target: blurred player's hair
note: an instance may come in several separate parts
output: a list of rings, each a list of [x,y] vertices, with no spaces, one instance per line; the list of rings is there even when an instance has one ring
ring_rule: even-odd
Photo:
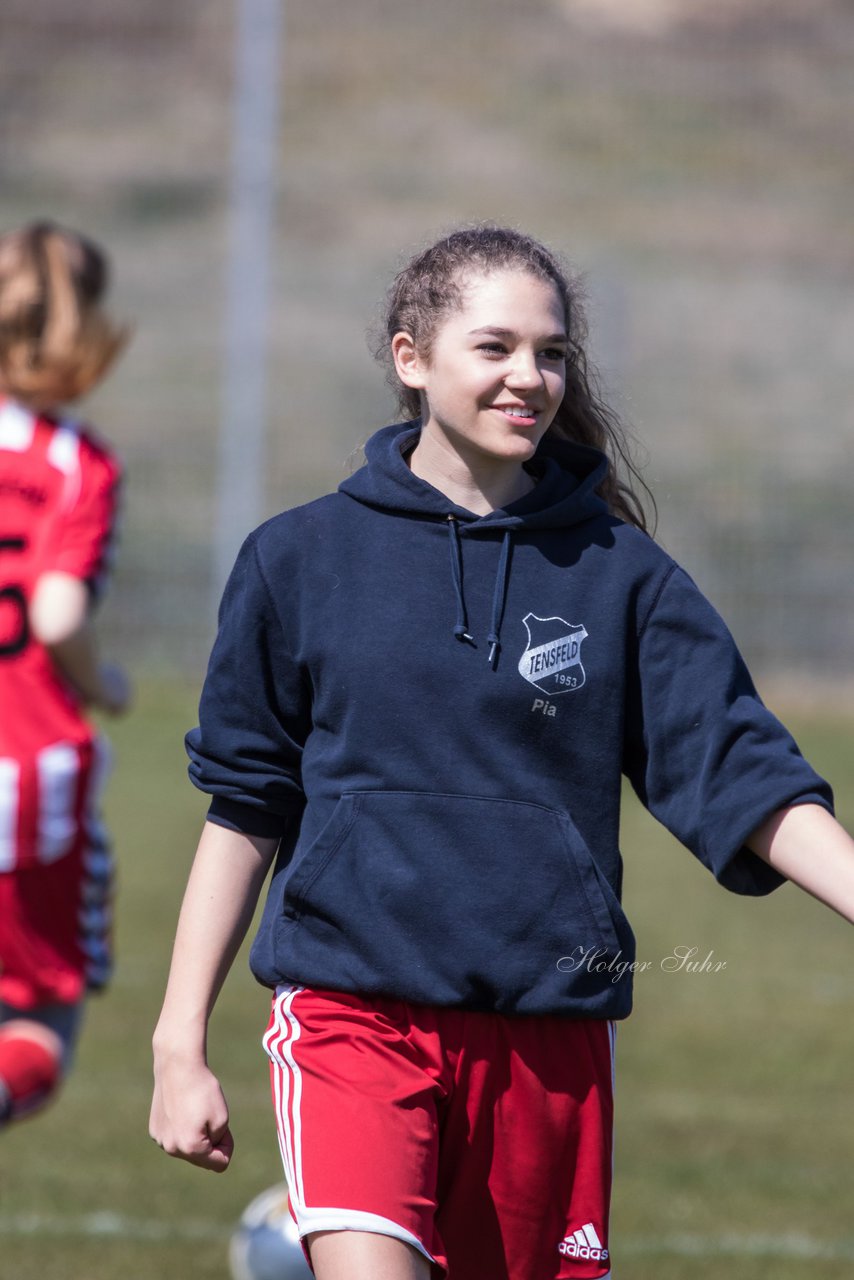
[[[391,342],[397,332],[409,333],[419,354],[429,359],[433,340],[444,317],[463,306],[466,282],[473,276],[506,270],[523,271],[554,286],[563,306],[568,342],[565,395],[549,431],[553,435],[602,450],[611,463],[599,491],[613,513],[646,531],[647,518],[636,488],[641,489],[654,512],[655,502],[632,459],[626,433],[616,414],[601,400],[586,352],[587,326],[583,310],[583,290],[580,280],[565,270],[557,256],[538,241],[513,229],[484,224],[457,229],[414,257],[395,277],[388,294],[383,332],[375,354],[387,366],[389,383],[398,398],[398,409],[408,418],[418,418],[422,411],[419,391],[399,383],[391,356]]]
[[[0,391],[43,409],[75,400],[91,389],[107,371],[127,341],[129,331],[113,322],[101,307],[109,282],[109,262],[103,250],[87,237],[48,221],[35,221],[0,236]]]

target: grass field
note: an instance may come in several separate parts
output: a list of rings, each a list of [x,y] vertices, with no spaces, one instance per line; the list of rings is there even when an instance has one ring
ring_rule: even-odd
[[[765,901],[744,900],[728,895],[631,802],[625,818],[626,898],[647,970],[637,976],[636,1014],[619,1030],[617,1156],[612,1248],[619,1280],[747,1280],[849,1277],[854,1263],[851,1198],[850,1065],[854,1056],[851,984],[852,933],[846,924],[789,886]],[[265,1064],[259,1043],[267,1000],[239,961],[221,999],[212,1031],[212,1062],[226,1085],[238,1147],[232,1170],[219,1179],[164,1157],[145,1136],[150,1086],[149,1040],[163,988],[176,911],[205,804],[185,780],[182,734],[194,718],[195,688],[147,684],[132,719],[111,729],[118,760],[107,806],[120,855],[119,970],[112,992],[93,1004],[76,1071],[54,1113],[4,1135],[0,1143],[0,1280],[142,1280],[162,1276],[225,1280],[228,1231],[249,1199],[281,1176],[267,1100]],[[795,724],[806,754],[835,782],[842,819],[854,825],[854,720],[841,718]],[[719,972],[663,972],[660,962],[678,947],[697,947],[697,958],[726,963]]]

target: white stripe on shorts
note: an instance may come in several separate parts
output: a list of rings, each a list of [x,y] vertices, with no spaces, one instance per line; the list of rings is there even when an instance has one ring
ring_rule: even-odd
[[[291,1009],[294,997],[304,988],[293,986],[278,988],[273,1007],[273,1021],[263,1040],[264,1047],[276,1069],[273,1073],[273,1093],[278,1139],[292,1206],[299,1222],[300,1212],[304,1205],[304,1194],[300,1153],[301,1135],[300,1110],[302,1082],[300,1070],[293,1056],[292,1045],[300,1036],[300,1026]]]
[[[80,770],[80,751],[74,743],[58,742],[39,751],[36,756],[39,796],[38,819],[38,861],[43,864],[52,864],[68,852],[78,832],[76,808],[76,795]]]
[[[616,1092],[616,1080],[615,1076],[616,1068],[616,1047],[617,1025],[615,1021],[611,1020],[608,1025],[611,1060],[611,1072],[612,1094]]]
[[[17,830],[19,807],[19,789],[20,765],[15,759],[0,757],[0,872],[9,871],[15,866],[17,858]]]
[[[319,1231],[331,1231],[354,1230],[389,1236],[398,1239],[414,1248],[431,1263],[435,1261],[418,1238],[394,1221],[366,1211],[332,1208],[308,1208],[303,1206],[298,1216],[298,1229],[300,1238]]]

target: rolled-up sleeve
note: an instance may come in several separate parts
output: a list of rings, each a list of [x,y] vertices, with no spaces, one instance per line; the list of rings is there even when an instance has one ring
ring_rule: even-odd
[[[785,879],[744,845],[751,833],[779,809],[805,803],[816,803],[833,812],[831,787],[807,764],[791,735],[761,702],[745,664],[724,622],[683,570],[673,565],[665,576],[639,630],[628,693],[624,769],[642,802],[658,820],[698,857],[727,889],[743,894],[764,895],[783,883]]]
[[[197,787],[213,797],[208,816],[215,823],[253,835],[279,837],[302,809],[301,758],[311,719],[308,679],[288,647],[280,614],[259,560],[256,531],[244,544],[228,582],[220,608],[218,630],[200,700],[199,725],[186,735],[190,778]]]

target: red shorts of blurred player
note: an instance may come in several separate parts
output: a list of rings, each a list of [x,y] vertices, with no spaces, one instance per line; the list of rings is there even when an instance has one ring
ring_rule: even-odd
[[[264,1043],[269,1056],[277,1125],[293,1213],[303,1237],[314,1231],[362,1230],[395,1236],[431,1260],[433,1276],[463,1280],[601,1280],[611,1274],[607,1238],[612,1169],[614,1024],[606,1021],[504,1015],[412,1005],[398,1000],[288,987],[278,991]]]
[[[76,1004],[88,990],[98,990],[108,983],[112,966],[111,942],[113,861],[107,834],[95,811],[107,766],[102,752],[86,756],[81,753],[80,764],[68,787],[68,811],[65,817],[51,810],[51,821],[63,831],[61,856],[49,860],[25,862],[0,872],[0,1003],[9,1009],[26,1013],[42,1006]],[[7,786],[10,799],[16,803],[26,793]],[[17,766],[23,778],[29,773],[24,766]]]

